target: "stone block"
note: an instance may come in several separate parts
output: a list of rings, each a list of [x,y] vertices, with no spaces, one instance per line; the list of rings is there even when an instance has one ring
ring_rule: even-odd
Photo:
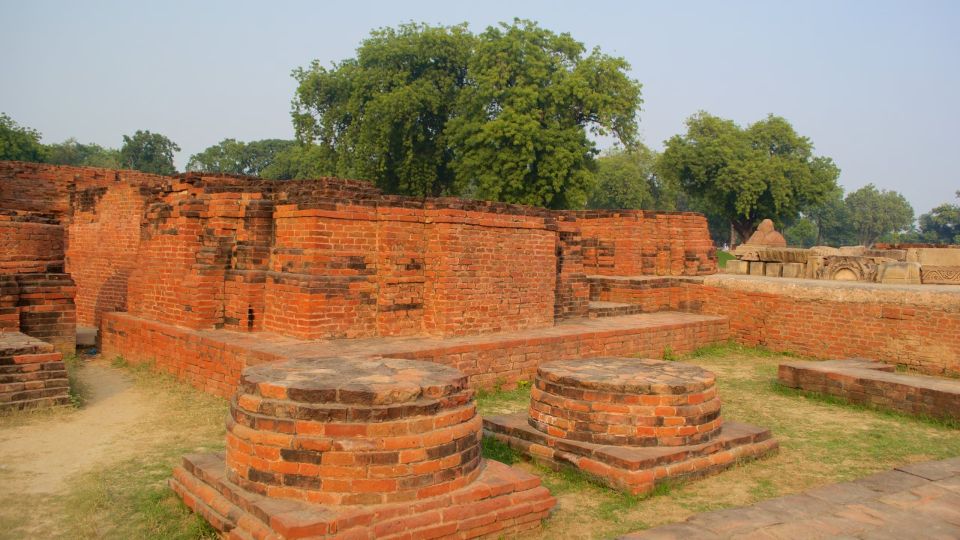
[[[782,277],[787,278],[803,278],[806,265],[802,263],[792,262],[783,263],[781,273]]]
[[[782,270],[783,264],[778,262],[767,262],[765,266],[764,275],[768,277],[781,277]]]
[[[924,266],[953,267],[960,267],[960,249],[954,248],[917,248],[917,259],[920,264]]]
[[[755,261],[757,262],[749,262],[749,275],[763,276],[765,271],[765,262]]]
[[[848,257],[858,257],[865,256],[866,252],[866,246],[841,246],[838,250],[838,255]]]
[[[960,284],[960,266],[942,266],[922,265],[921,270],[921,281],[925,284]]]
[[[915,262],[887,262],[879,265],[877,277],[877,282],[888,284],[921,284],[920,264]]]
[[[727,262],[725,267],[726,273],[744,275],[749,273],[749,263],[748,261],[736,259],[737,260],[731,260]]]

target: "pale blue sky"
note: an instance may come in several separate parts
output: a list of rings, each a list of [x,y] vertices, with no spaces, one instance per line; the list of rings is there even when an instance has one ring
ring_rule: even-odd
[[[43,133],[45,143],[72,137],[118,148],[124,135],[144,128],[168,135],[184,149],[176,160],[181,168],[189,155],[230,136],[238,139],[293,138],[289,110],[294,87],[289,71],[316,58],[327,64],[350,56],[372,28],[411,21],[446,24],[468,22],[474,31],[513,17],[529,18],[556,32],[568,32],[588,45],[625,57],[644,86],[640,130],[646,143],[659,149],[664,139],[683,130],[683,119],[700,109],[747,124],[772,113],[786,117],[800,133],[811,137],[819,154],[831,156],[842,169],[841,182],[849,192],[869,182],[904,193],[919,214],[942,202],[955,202],[954,193],[960,186],[957,131],[960,124],[960,2],[772,1],[682,2],[525,1],[263,2],[227,1],[105,2],[0,1],[0,75],[0,110]]]

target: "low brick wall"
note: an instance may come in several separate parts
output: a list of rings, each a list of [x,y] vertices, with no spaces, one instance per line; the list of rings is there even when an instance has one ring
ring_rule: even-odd
[[[521,380],[532,380],[540,363],[555,360],[605,356],[637,355],[660,358],[668,347],[675,353],[687,353],[698,347],[728,340],[728,327],[725,318],[666,315],[656,320],[610,326],[599,323],[571,324],[535,331],[494,334],[481,337],[444,340],[378,339],[374,348],[369,340],[340,340],[329,342],[305,342],[273,334],[252,335],[249,342],[239,342],[237,333],[222,331],[199,331],[146,320],[124,313],[105,313],[101,330],[102,352],[108,358],[120,356],[133,363],[155,362],[157,368],[212,394],[227,397],[235,391],[241,372],[245,367],[290,358],[343,356],[357,358],[390,357],[432,361],[459,369],[469,376],[473,388],[511,387]]]
[[[944,419],[960,420],[960,380],[946,380],[941,378],[893,372],[894,366],[882,363],[858,360],[842,360],[819,362],[789,362],[779,365],[779,381],[789,387],[836,397],[858,404],[895,410],[904,413]]]
[[[723,316],[729,318],[730,338],[739,343],[818,358],[864,357],[906,366],[930,374],[960,374],[960,286],[915,286],[724,275],[665,278],[589,276],[592,300],[637,304],[646,312],[672,310]]]
[[[762,345],[777,351],[786,351],[817,358],[840,358],[863,357],[906,366],[930,374],[960,374],[960,286],[897,286],[893,285],[716,275],[705,277],[698,294],[702,304],[701,313],[729,316],[731,338],[746,345]]]

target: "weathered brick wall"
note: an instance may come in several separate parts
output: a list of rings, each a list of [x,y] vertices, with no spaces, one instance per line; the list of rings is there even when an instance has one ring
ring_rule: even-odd
[[[710,238],[705,217],[700,214],[687,212],[609,211],[598,210],[565,213],[577,219],[583,240],[585,274],[629,276],[644,275],[676,276],[713,274],[717,272],[716,251]]]
[[[267,330],[307,339],[429,334],[447,336],[550,326],[557,320],[586,316],[589,288],[584,275],[598,269],[597,243],[608,237],[623,241],[614,257],[614,269],[647,268],[654,272],[706,272],[713,254],[696,243],[707,236],[703,217],[690,214],[556,212],[512,205],[455,199],[418,199],[382,195],[370,183],[335,179],[277,182],[235,177],[188,174],[167,178],[134,172],[5,162],[0,167],[4,195],[17,213],[43,213],[54,223],[66,224],[65,256],[67,269],[77,280],[78,321],[95,326],[102,312],[127,311],[143,318],[200,329],[221,327],[243,331]],[[640,229],[655,233],[653,240],[639,242]],[[28,198],[19,201],[10,188],[23,189]],[[668,245],[670,253],[646,253]]]
[[[731,338],[745,345],[760,345],[779,351],[787,351],[817,358],[839,358],[862,357],[909,366],[931,374],[960,374],[960,287],[944,286],[915,286],[899,287],[877,284],[809,281],[785,283],[781,280],[720,275],[697,278],[631,279],[615,277],[591,277],[591,295],[593,299],[642,305],[644,311],[677,310],[724,316],[728,318]]]
[[[34,273],[39,272],[62,272],[64,265],[64,229],[55,218],[30,212],[0,209],[0,274]]]
[[[931,292],[933,286],[893,287],[875,284],[821,284],[810,282],[801,287],[778,287],[766,280],[739,279],[717,276],[705,278],[701,293],[704,313],[724,315],[730,318],[730,333],[736,341],[749,345],[763,345],[777,351],[787,351],[818,358],[839,358],[862,357],[909,366],[930,374],[960,374],[960,291],[955,286]]]
[[[553,325],[556,257],[556,234],[543,217],[460,210],[455,208],[439,208],[430,212],[426,254],[426,300],[428,307],[424,328],[427,333],[443,335],[475,334],[505,330],[543,327]]]

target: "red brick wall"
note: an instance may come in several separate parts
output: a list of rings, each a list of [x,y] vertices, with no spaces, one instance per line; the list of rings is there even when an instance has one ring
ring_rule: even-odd
[[[428,226],[426,248],[425,331],[432,334],[445,335],[477,334],[505,330],[545,327],[553,324],[556,257],[556,233],[547,229],[543,217],[508,215],[443,208],[428,212],[431,222]]]
[[[707,285],[702,288],[703,313],[729,316],[731,337],[746,345],[762,345],[777,351],[787,351],[818,358],[833,359],[861,357],[909,366],[931,374],[960,374],[960,295],[955,294],[953,304],[920,304],[912,302],[908,298],[884,300],[875,296],[849,301],[824,295],[820,298],[798,297],[787,291],[778,294],[767,292],[740,290]]]
[[[714,274],[717,270],[716,253],[707,228],[706,218],[702,214],[684,212],[612,211],[584,211],[566,213],[577,219],[583,238],[583,255],[586,274],[627,276],[644,275],[676,276]]]
[[[62,272],[64,264],[64,229],[58,222],[43,218],[34,214],[0,210],[0,274],[34,273],[39,272]]]
[[[946,288],[925,285],[923,290],[901,290],[878,284],[852,284],[807,282],[803,288],[773,280],[764,280],[717,275],[705,278],[652,280],[648,279],[632,280],[612,277],[591,279],[592,299],[643,305],[643,311],[679,310],[728,317],[731,339],[746,345],[761,345],[777,351],[786,351],[817,358],[834,359],[861,357],[910,366],[930,374],[960,374],[960,294]]]

